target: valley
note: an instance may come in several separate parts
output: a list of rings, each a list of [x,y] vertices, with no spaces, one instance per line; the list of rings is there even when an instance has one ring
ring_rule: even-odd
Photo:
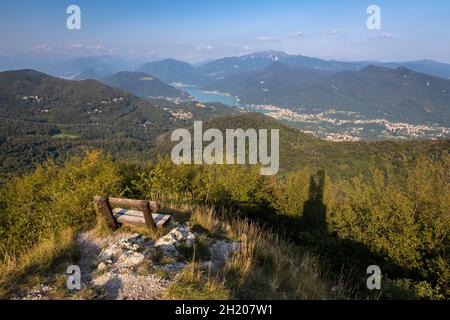
[[[395,122],[390,121],[386,119],[373,119],[365,117],[358,113],[345,111],[338,111],[333,109],[322,112],[315,113],[297,112],[289,109],[271,105],[246,105],[245,108],[253,111],[260,112],[268,116],[298,128],[319,138],[326,140],[339,142],[340,141],[379,140],[394,139],[440,139],[450,137],[450,128],[441,126],[437,124],[414,124]]]
[[[331,109],[323,111],[318,110],[309,112],[305,109],[294,110],[281,106],[266,104],[246,104],[241,102],[239,98],[227,93],[223,93],[218,91],[207,91],[198,86],[177,84],[177,87],[189,93],[194,99],[204,103],[218,102],[222,104],[234,107],[242,112],[258,112],[298,128],[319,138],[331,141],[349,141],[372,140],[399,139],[441,139],[450,137],[450,128],[434,123],[413,123],[397,122],[383,118],[371,118],[356,112]]]
[[[218,91],[210,91],[202,90],[202,88],[197,86],[191,85],[178,84],[174,84],[175,86],[184,91],[200,102],[206,103],[211,102],[218,102],[226,105],[236,107],[234,106],[239,106],[239,98],[238,98],[226,93],[222,93]]]
[[[223,58],[196,65],[173,59],[167,59],[146,63],[134,71],[122,71],[110,74],[107,70],[116,70],[110,57],[83,58],[72,62],[70,70],[76,72],[72,79],[79,81],[88,79],[97,80],[110,86],[126,90],[144,100],[166,100],[173,119],[187,122],[194,117],[190,109],[197,101],[201,104],[221,104],[217,115],[228,113],[259,112],[293,126],[322,139],[333,141],[420,139],[444,139],[449,137],[450,119],[450,65],[428,60],[408,61],[401,63],[369,61],[345,62],[321,59],[277,51],[263,51],[241,56]],[[22,97],[24,102],[37,104],[32,95]],[[53,110],[42,108],[40,118],[46,113],[51,117]],[[209,108],[208,117],[214,116],[215,111]],[[93,115],[99,112],[96,108],[88,111]],[[228,112],[222,106],[231,106]]]
[[[363,287],[355,294],[349,291],[364,283],[367,265],[382,265],[387,288],[381,293],[383,299],[410,297],[441,299],[448,296],[448,265],[438,263],[447,259],[448,244],[442,241],[448,234],[448,152],[450,144],[448,122],[448,80],[406,70],[374,67],[334,73],[295,68],[270,62],[266,69],[230,76],[226,91],[212,75],[203,74],[201,85],[190,81],[197,79],[199,67],[169,62],[146,65],[146,72],[128,71],[97,77],[93,72],[85,72],[86,79],[69,80],[28,69],[0,72],[0,205],[4,212],[0,219],[0,235],[7,237],[7,245],[25,256],[29,243],[40,246],[39,232],[48,235],[67,226],[70,232],[52,240],[52,246],[77,244],[71,233],[96,227],[103,236],[93,235],[92,242],[108,241],[111,230],[102,230],[102,220],[96,218],[91,197],[101,194],[123,195],[133,199],[157,199],[166,205],[164,209],[199,237],[194,247],[187,248],[180,244],[179,263],[167,255],[125,252],[137,258],[138,268],[118,271],[122,259],[98,262],[98,254],[93,255],[92,281],[82,294],[89,299],[125,297],[182,299],[202,297],[228,299],[293,299],[374,297]],[[275,133],[280,152],[271,153],[270,166],[252,164],[256,154],[248,152],[249,160],[227,165],[188,163],[176,165],[170,157],[176,144],[170,137],[178,129],[195,137],[197,121],[202,121],[201,133],[213,128],[223,133],[230,128]],[[44,286],[33,289],[32,283],[23,282],[24,292],[12,283],[27,267],[13,265],[0,281],[0,295],[27,299],[61,290],[62,298],[76,298],[52,279],[53,273],[45,269]],[[210,257],[207,251],[215,244],[218,239],[233,239],[258,251],[239,250],[223,267],[219,284],[206,276],[202,268]],[[227,140],[215,135],[214,157],[219,156]],[[109,284],[110,279],[121,279],[122,292],[118,294]],[[266,284],[268,271],[281,287],[276,290]],[[285,268],[286,257],[290,257],[295,267],[283,272],[272,272]],[[193,139],[197,146],[211,150],[207,141]],[[351,280],[341,283],[334,276],[344,273]],[[193,262],[191,249],[201,254],[201,261]],[[263,176],[263,169],[273,169],[278,175]],[[245,276],[234,277],[228,270],[237,270]],[[122,239],[136,239],[135,234],[121,235]],[[139,250],[153,249],[153,241]],[[133,290],[135,283],[149,289]],[[246,283],[237,286],[236,279],[244,279]],[[161,234],[149,235],[158,240]],[[184,76],[176,76],[180,69]]]

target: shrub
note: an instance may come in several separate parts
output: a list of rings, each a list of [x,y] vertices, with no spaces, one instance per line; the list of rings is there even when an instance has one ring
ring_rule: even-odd
[[[330,210],[333,214],[329,214],[331,229],[337,233],[340,238],[352,240],[365,245],[374,253],[384,257],[387,263],[385,267],[397,271],[389,277],[410,277],[415,281],[427,281],[444,294],[450,286],[450,269],[449,260],[450,236],[448,227],[450,223],[450,190],[449,186],[450,162],[448,158],[439,163],[419,158],[413,167],[401,173],[389,167],[384,171],[377,169],[372,169],[368,178],[358,177],[350,181],[334,186],[333,194],[328,199]]]
[[[304,207],[304,203],[308,200],[311,174],[311,171],[308,167],[300,171],[288,174],[285,180],[280,185],[276,193],[276,198],[274,206],[279,212],[293,216],[302,216]]]
[[[61,167],[51,162],[37,168],[35,172],[15,178],[4,186],[0,193],[0,197],[3,209],[0,214],[1,230],[3,240],[1,245],[3,256],[7,253],[14,256],[18,255],[25,250],[32,247],[42,239],[48,238],[58,231],[70,227],[78,230],[95,226],[96,216],[92,200],[95,195],[118,195],[120,180],[116,166],[108,156],[98,152],[90,152],[81,158],[77,157],[68,161]]]

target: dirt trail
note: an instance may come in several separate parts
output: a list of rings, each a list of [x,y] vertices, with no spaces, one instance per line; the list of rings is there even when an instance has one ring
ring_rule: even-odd
[[[140,234],[117,231],[108,236],[102,237],[95,236],[93,232],[83,232],[77,235],[76,244],[81,256],[77,263],[81,272],[82,289],[93,290],[94,296],[88,298],[113,300],[117,299],[140,300],[150,300],[163,299],[165,290],[176,280],[178,275],[186,268],[189,258],[182,252],[187,248],[192,247],[196,241],[200,241],[198,234],[194,234],[188,223],[183,225],[175,224],[170,232],[155,241]],[[204,268],[217,271],[224,265],[229,256],[239,249],[240,244],[232,241],[207,237],[203,237],[203,246],[207,246],[208,252],[200,264]],[[25,299],[30,300],[59,298],[53,294],[57,289],[50,284],[27,289],[17,294],[17,299]],[[67,298],[77,298],[77,291],[72,291]]]
[[[104,293],[104,299],[110,299],[151,300],[160,299],[164,291],[173,280],[176,275],[172,274],[170,278],[164,278],[155,274],[142,275],[134,268],[145,261],[133,259],[135,251],[125,248],[118,248],[114,252],[114,256],[108,257],[104,263],[100,257],[107,248],[119,247],[119,244],[128,244],[127,240],[136,238],[141,239],[137,234],[121,233],[105,238],[96,238],[88,233],[81,233],[77,241],[78,246],[81,253],[79,264],[82,274],[82,282],[85,287],[89,287],[100,288]],[[135,246],[136,250],[142,248]]]

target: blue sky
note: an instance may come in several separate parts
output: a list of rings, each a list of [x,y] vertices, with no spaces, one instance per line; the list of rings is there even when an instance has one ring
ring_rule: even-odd
[[[11,1],[1,0],[0,5],[0,54],[13,54],[30,52],[36,55],[42,54],[64,56],[111,54],[123,57],[151,60],[169,57],[195,62],[225,56],[230,56],[271,49],[329,59],[354,60],[407,60],[428,58],[450,63],[450,2],[446,0],[424,1],[386,0],[324,0],[320,1],[306,0],[226,0],[164,0],[130,1],[108,0],[69,0],[17,0]],[[82,15],[82,30],[67,30],[66,25],[66,8],[72,4],[80,5]],[[380,5],[382,17],[382,30],[367,30],[366,23],[367,17],[366,8],[372,4]]]

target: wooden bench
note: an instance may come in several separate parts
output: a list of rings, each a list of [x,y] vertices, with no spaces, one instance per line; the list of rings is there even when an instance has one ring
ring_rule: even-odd
[[[98,211],[99,209],[105,217],[109,225],[113,228],[118,228],[120,224],[137,225],[144,225],[153,231],[157,228],[162,228],[171,219],[171,215],[165,215],[158,213],[160,209],[156,201],[139,200],[107,197],[95,196],[93,201]]]

